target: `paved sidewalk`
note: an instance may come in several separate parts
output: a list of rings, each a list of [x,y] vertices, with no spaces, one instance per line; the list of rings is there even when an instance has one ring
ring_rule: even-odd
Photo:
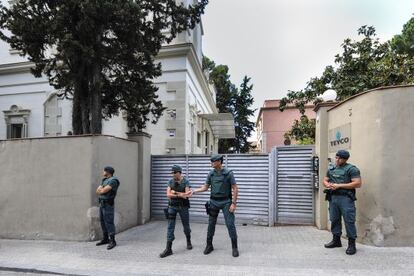
[[[176,228],[176,239],[173,245],[173,255],[162,260],[157,256],[164,249],[166,241],[166,221],[156,221],[134,228],[117,235],[118,246],[109,252],[105,247],[96,247],[94,242],[25,241],[21,240],[0,240],[0,275],[141,275],[306,275],[414,275],[414,248],[380,248],[357,244],[358,251],[356,255],[350,257],[345,254],[346,240],[343,248],[325,249],[322,245],[332,237],[329,232],[306,226],[261,227],[257,226],[238,226],[240,258],[231,257],[231,243],[224,225],[217,225],[214,243],[215,250],[209,255],[203,255],[207,225],[191,223],[194,250],[185,250],[185,238],[179,221]]]

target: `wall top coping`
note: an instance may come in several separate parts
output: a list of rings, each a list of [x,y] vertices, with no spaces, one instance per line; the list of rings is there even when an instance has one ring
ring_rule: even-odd
[[[345,100],[338,103],[328,110],[328,112],[355,98],[371,92],[381,91],[386,90],[391,90],[397,88],[406,88],[413,87],[414,89],[414,84],[410,84],[408,85],[404,85],[388,86],[384,86],[368,90],[364,91],[350,97]]]
[[[146,132],[127,132],[129,133],[125,133],[129,136],[138,136],[138,137],[142,136],[150,138],[152,137],[152,135]]]
[[[321,108],[324,107],[329,107],[334,106],[338,104],[338,102],[334,101],[331,101],[327,102],[322,102],[317,104],[313,110],[316,112]]]
[[[57,139],[70,138],[68,139],[79,138],[98,137],[102,137],[111,138],[119,140],[123,140],[125,141],[132,142],[136,143],[136,141],[119,137],[118,137],[111,135],[98,134],[98,135],[91,134],[87,134],[85,135],[69,135],[63,136],[43,137],[35,137],[19,138],[3,140],[0,139],[0,142],[20,141],[40,140],[49,139]]]

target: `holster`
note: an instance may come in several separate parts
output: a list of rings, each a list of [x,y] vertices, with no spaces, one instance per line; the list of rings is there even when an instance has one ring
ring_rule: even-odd
[[[163,209],[165,217],[168,221],[169,218],[168,207]]]
[[[325,200],[330,202],[332,198],[332,191],[328,189],[324,189],[324,191],[323,191],[325,194]]]
[[[210,201],[208,201],[205,203],[205,207],[207,215],[210,215]]]
[[[325,189],[324,192],[326,194],[325,196],[325,200],[330,201],[331,201],[332,197],[332,195],[340,195],[347,196],[353,200],[354,201],[358,200],[357,199],[355,193],[350,190],[349,190],[342,189],[334,190]]]

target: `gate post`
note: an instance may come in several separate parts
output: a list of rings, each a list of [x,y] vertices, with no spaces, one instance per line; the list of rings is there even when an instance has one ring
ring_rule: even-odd
[[[275,221],[276,215],[276,191],[277,179],[276,175],[277,169],[276,171],[277,161],[277,148],[273,148],[269,154],[269,207],[269,226],[271,227],[275,225],[276,219]]]
[[[327,229],[328,225],[328,209],[327,204],[323,191],[324,190],[322,182],[328,168],[328,115],[327,110],[337,103],[336,102],[320,103],[315,107],[316,117],[315,144],[315,153],[319,158],[319,189],[315,191],[315,224],[318,229]]]
[[[138,145],[138,198],[138,224],[144,224],[150,220],[151,216],[151,135],[142,131],[137,133],[127,133],[129,140],[137,141]]]

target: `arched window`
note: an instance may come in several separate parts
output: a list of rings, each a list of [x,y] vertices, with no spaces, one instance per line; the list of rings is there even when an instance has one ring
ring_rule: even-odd
[[[53,95],[52,93],[44,104],[44,136],[58,136],[62,135],[62,125],[61,121],[62,117],[62,109],[59,104],[60,101],[57,95],[54,93]]]

